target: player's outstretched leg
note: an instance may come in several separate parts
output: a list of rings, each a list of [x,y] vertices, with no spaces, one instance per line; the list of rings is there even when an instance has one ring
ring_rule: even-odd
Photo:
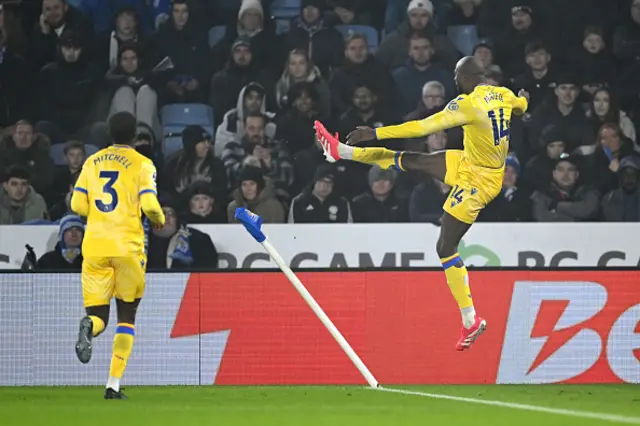
[[[326,130],[320,123],[316,123],[316,134],[324,152],[327,161],[334,162],[341,160],[348,160],[368,164],[377,165],[383,169],[394,168],[401,171],[416,171],[425,173],[438,180],[444,181],[446,170],[446,155],[445,151],[429,154],[401,151],[393,151],[386,148],[378,147],[355,147],[340,142],[338,138],[330,134]]]
[[[437,251],[442,263],[449,287],[461,311],[463,326],[455,349],[461,351],[468,349],[486,328],[486,321],[480,317],[476,315],[469,285],[468,272],[458,252],[458,245],[462,238],[469,228],[471,224],[464,223],[446,212],[444,212],[439,238],[437,242]]]
[[[104,397],[106,399],[128,399],[120,390],[120,381],[125,371],[128,360],[133,348],[135,332],[135,318],[140,299],[136,299],[132,302],[125,302],[116,298],[116,303],[118,319],[118,323],[114,337],[113,348],[109,377],[106,387]]]
[[[92,354],[92,339],[100,334],[105,329],[108,322],[109,312],[109,305],[102,305],[98,306],[87,307],[86,312],[87,316],[83,317],[80,322],[78,337],[75,348],[78,359],[85,364],[90,361]]]

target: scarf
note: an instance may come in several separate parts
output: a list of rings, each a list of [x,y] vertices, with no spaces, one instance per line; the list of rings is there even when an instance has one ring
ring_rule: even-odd
[[[167,263],[167,268],[171,268],[173,261],[179,261],[186,265],[191,265],[194,260],[190,249],[189,238],[191,234],[186,226],[183,226],[172,236],[168,246]]]

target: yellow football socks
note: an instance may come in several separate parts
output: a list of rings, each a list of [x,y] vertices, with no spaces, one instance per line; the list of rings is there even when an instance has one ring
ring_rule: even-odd
[[[385,148],[377,147],[354,147],[351,160],[367,164],[375,164],[384,169],[394,167],[398,170],[404,170],[401,166],[401,160],[403,152],[390,150]]]
[[[472,307],[473,303],[468,282],[468,273],[458,253],[453,254],[455,255],[440,259],[443,266],[449,288],[461,310],[463,309]]]
[[[104,331],[105,327],[105,323],[104,322],[101,318],[96,316],[90,315],[89,317],[91,320],[93,325],[92,332],[93,337],[97,336]]]
[[[114,378],[120,379],[124,373],[128,359],[131,354],[134,342],[135,328],[133,324],[123,323],[119,323],[116,329],[113,345],[113,352],[110,369],[110,376]]]

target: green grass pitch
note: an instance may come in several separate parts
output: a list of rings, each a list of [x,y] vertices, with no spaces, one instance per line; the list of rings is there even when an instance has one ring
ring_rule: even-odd
[[[521,426],[614,425],[619,423],[598,419],[591,419],[430,398],[421,396],[390,393],[359,387],[228,387],[204,386],[200,387],[124,387],[130,401],[106,401],[102,399],[103,388],[90,387],[26,388],[0,388],[0,424],[10,426],[76,426],[160,426],[239,425],[354,426],[451,425],[494,426],[498,425]],[[636,385],[563,385],[503,386],[410,386],[401,388],[407,390],[541,406],[583,412],[594,412],[630,417],[628,424],[640,424],[640,387]]]

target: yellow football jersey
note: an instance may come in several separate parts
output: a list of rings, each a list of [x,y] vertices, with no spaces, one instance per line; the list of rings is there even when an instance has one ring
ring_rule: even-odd
[[[509,150],[510,124],[512,113],[523,114],[527,108],[527,100],[522,97],[516,97],[512,91],[506,88],[483,84],[477,86],[473,92],[467,95],[461,95],[449,102],[444,110],[423,120],[405,123],[399,126],[393,126],[376,129],[376,135],[378,139],[409,137],[418,137],[461,125],[464,131],[464,155],[469,163],[477,166],[495,169],[503,168]]]
[[[120,257],[144,253],[144,232],[141,219],[141,196],[147,192],[156,194],[156,169],[151,161],[131,147],[124,145],[114,145],[97,152],[86,160],[75,187],[75,191],[86,194],[88,201],[87,224],[82,247],[83,257]]]

